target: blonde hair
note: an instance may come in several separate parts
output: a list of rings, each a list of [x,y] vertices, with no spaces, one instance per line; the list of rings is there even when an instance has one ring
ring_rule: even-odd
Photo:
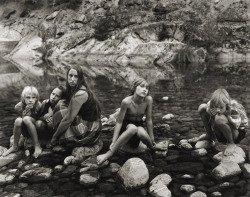
[[[212,108],[219,105],[224,104],[230,106],[231,104],[231,99],[228,92],[224,89],[218,88],[220,89],[215,90],[212,94],[210,101],[210,104],[211,108]]]
[[[24,107],[25,106],[26,106],[25,100],[26,96],[30,94],[30,95],[34,95],[37,99],[36,103],[35,101],[35,105],[36,107],[39,100],[39,93],[36,87],[32,86],[27,86],[25,87],[24,88],[21,94],[21,101]]]

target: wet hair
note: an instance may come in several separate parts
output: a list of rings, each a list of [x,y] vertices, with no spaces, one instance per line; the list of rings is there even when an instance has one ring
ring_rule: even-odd
[[[138,86],[142,84],[142,83],[146,83],[148,82],[144,79],[139,77],[140,78],[136,78],[133,82],[132,88],[130,89],[129,96],[133,95],[137,87]],[[149,95],[150,86],[148,84],[148,94],[146,95]]]
[[[219,105],[225,105],[230,106],[231,104],[231,99],[228,92],[224,89],[220,88],[216,90],[212,93],[212,94],[210,102],[211,109],[212,108]]]
[[[30,94],[30,95],[34,95],[37,99],[37,100],[34,105],[36,109],[38,107],[39,95],[39,93],[36,87],[32,86],[28,86],[24,87],[24,88],[21,94],[21,101],[23,105],[23,107],[24,109],[26,105],[25,100],[26,96]]]

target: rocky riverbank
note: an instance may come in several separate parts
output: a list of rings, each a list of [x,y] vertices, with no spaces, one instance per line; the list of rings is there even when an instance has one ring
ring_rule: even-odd
[[[106,151],[111,143],[114,120],[112,115],[109,119],[105,118],[103,120],[104,129],[101,138],[97,144],[90,147],[85,147],[69,148],[61,146],[56,146],[52,150],[43,148],[43,153],[35,160],[32,155],[32,148],[31,141],[28,139],[19,141],[25,147],[18,152],[5,157],[0,157],[0,194],[7,197],[14,196],[24,196],[29,197],[40,196],[53,197],[58,196],[63,197],[90,196],[101,197],[110,196],[114,197],[123,196],[151,196],[160,197],[181,196],[200,197],[213,196],[242,197],[249,196],[250,192],[249,177],[250,179],[250,167],[248,155],[248,146],[242,145],[235,149],[233,156],[223,156],[222,152],[225,148],[225,145],[208,141],[195,142],[195,137],[201,134],[198,133],[190,135],[187,139],[177,140],[174,136],[176,135],[167,123],[159,126],[155,126],[154,130],[157,142],[167,146],[169,150],[153,152],[147,149],[145,145],[141,143],[137,150],[132,150],[125,146],[101,166],[96,165],[96,155]],[[170,121],[174,116],[170,114],[164,117]],[[0,155],[7,149],[1,146]],[[40,144],[45,145],[45,140]]]

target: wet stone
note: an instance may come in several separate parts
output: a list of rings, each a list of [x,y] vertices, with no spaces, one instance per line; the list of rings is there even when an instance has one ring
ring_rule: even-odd
[[[124,164],[120,169],[117,174],[117,179],[118,177],[119,182],[124,189],[128,191],[131,190],[135,190],[133,189],[144,187],[147,182],[149,178],[149,173],[144,161],[138,158],[132,158],[128,160],[124,163]]]
[[[81,174],[79,180],[80,184],[84,185],[85,186],[89,186],[94,185],[99,181],[100,177],[100,173],[97,171],[87,171],[89,172],[85,172]]]
[[[29,170],[20,175],[20,180],[26,180],[24,181],[34,182],[47,181],[52,179],[52,174],[51,176],[52,170],[53,169],[42,167],[38,167],[40,168],[34,168],[36,169]]]

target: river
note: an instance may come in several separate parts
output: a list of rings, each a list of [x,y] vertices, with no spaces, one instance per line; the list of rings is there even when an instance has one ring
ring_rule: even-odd
[[[249,73],[250,64],[244,63],[232,63],[223,65],[214,62],[201,65],[189,64],[182,64],[175,66],[176,70],[176,76],[171,80],[167,80],[149,79],[152,83],[150,93],[154,97],[153,114],[153,119],[154,125],[159,125],[165,123],[161,118],[168,113],[174,114],[175,119],[168,123],[174,128],[179,129],[181,123],[181,128],[188,128],[183,137],[188,136],[188,129],[193,129],[202,130],[202,125],[197,112],[197,109],[200,103],[208,101],[212,92],[217,88],[222,87],[227,89],[232,98],[235,98],[244,105],[249,116],[250,113],[250,100]],[[15,64],[2,58],[5,55],[14,47],[15,43],[0,41],[0,88],[1,92],[0,97],[0,145],[7,147],[9,143],[9,137],[12,135],[13,125],[16,115],[14,109],[14,105],[19,101],[21,92],[24,86],[29,85],[33,85],[38,88],[40,95],[40,102],[44,99],[48,98],[50,91],[56,86],[65,84],[64,74],[58,75],[53,70],[53,65],[43,62],[32,67],[38,72],[27,72],[22,69],[26,66]],[[94,78],[89,77],[87,80],[91,87],[98,97],[102,110],[102,115],[107,117],[114,112],[120,105],[121,100],[127,95],[130,85],[122,81],[115,81],[104,76],[98,76]],[[161,98],[168,95],[169,100],[164,102]],[[139,75],[146,70],[141,69],[136,71]],[[187,117],[190,121],[187,122]]]

